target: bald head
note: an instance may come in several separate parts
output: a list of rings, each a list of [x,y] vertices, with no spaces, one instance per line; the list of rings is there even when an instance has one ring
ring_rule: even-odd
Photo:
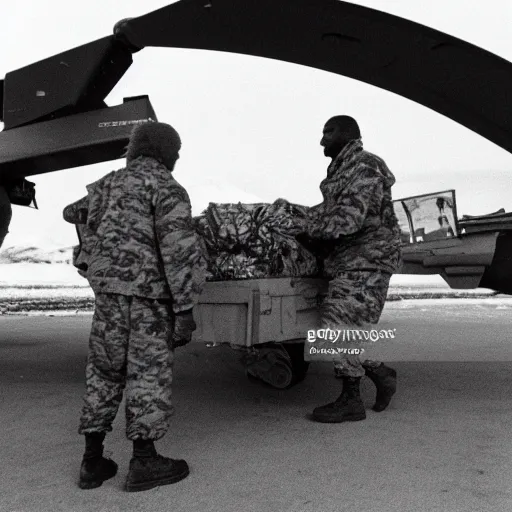
[[[324,148],[324,154],[329,157],[334,159],[346,145],[346,144],[352,140],[359,139],[361,136],[360,130],[358,125],[354,118],[344,115],[339,115],[331,118],[327,121],[324,127],[322,139],[320,143]]]

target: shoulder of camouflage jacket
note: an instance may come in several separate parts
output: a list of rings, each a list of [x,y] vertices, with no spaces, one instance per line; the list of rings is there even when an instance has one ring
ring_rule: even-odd
[[[395,180],[393,175],[383,160],[375,155],[364,150],[359,153],[349,162],[347,166],[341,166],[338,171],[333,177],[333,179],[339,180],[340,187],[344,188],[349,185],[357,187],[357,182],[365,182],[369,179],[382,182],[384,188],[391,187]],[[368,186],[365,184],[362,186]]]
[[[154,202],[157,197],[162,198],[174,198],[174,201],[184,201],[190,203],[190,198],[184,187],[174,179],[171,171],[163,164],[154,158],[141,156],[131,161],[123,171],[123,178],[129,181],[133,185],[134,191],[141,187],[145,190],[150,190],[155,193]]]

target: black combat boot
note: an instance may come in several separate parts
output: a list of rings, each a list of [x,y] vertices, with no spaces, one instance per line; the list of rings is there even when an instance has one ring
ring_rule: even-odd
[[[377,390],[376,401],[372,409],[377,412],[384,411],[390,403],[392,396],[396,393],[397,379],[397,375],[395,370],[386,366],[382,363],[378,368],[365,367],[365,373],[375,385]]]
[[[343,377],[343,391],[336,401],[320,407],[315,408],[312,416],[315,421],[326,423],[337,423],[347,421],[357,421],[366,419],[365,408],[360,396],[360,383],[361,377]]]
[[[113,461],[103,457],[103,442],[105,437],[105,433],[93,433],[89,434],[85,434],[85,439],[86,447],[80,470],[79,487],[82,489],[93,489],[101,486],[103,482],[115,476],[118,468],[117,464]]]
[[[187,477],[189,473],[189,468],[185,460],[176,460],[165,457],[158,454],[155,448],[152,440],[137,439],[133,443],[133,456],[130,462],[126,483],[126,490],[130,492],[145,491],[156,487],[175,483]]]

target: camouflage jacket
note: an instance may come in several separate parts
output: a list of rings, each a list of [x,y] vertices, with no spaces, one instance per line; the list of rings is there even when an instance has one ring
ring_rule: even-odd
[[[113,293],[151,298],[172,298],[175,313],[194,307],[205,281],[206,263],[204,252],[192,225],[190,200],[184,188],[175,181],[168,169],[154,158],[141,156],[129,162],[125,168],[111,173],[94,183],[87,186],[88,195],[65,208],[63,214],[65,220],[77,225],[81,245],[74,255],[74,265],[85,270],[80,273],[87,278],[95,293]]]
[[[382,159],[363,150],[361,138],[350,142],[330,164],[327,174],[320,187],[323,197],[322,203],[309,209],[308,235],[312,238],[326,242],[330,249],[329,253],[324,262],[324,271],[330,278],[343,271],[364,270],[378,270],[393,273],[398,271],[402,264],[400,233],[392,202],[391,187],[395,182],[395,178]]]

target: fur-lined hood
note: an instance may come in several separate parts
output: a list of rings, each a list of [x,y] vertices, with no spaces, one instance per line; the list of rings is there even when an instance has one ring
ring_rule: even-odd
[[[127,160],[127,164],[131,161],[141,156],[151,157],[155,159],[172,171],[176,162],[181,145],[181,141],[178,133],[173,127],[166,123],[154,122],[147,122],[136,126],[131,135],[126,151],[125,156]]]

